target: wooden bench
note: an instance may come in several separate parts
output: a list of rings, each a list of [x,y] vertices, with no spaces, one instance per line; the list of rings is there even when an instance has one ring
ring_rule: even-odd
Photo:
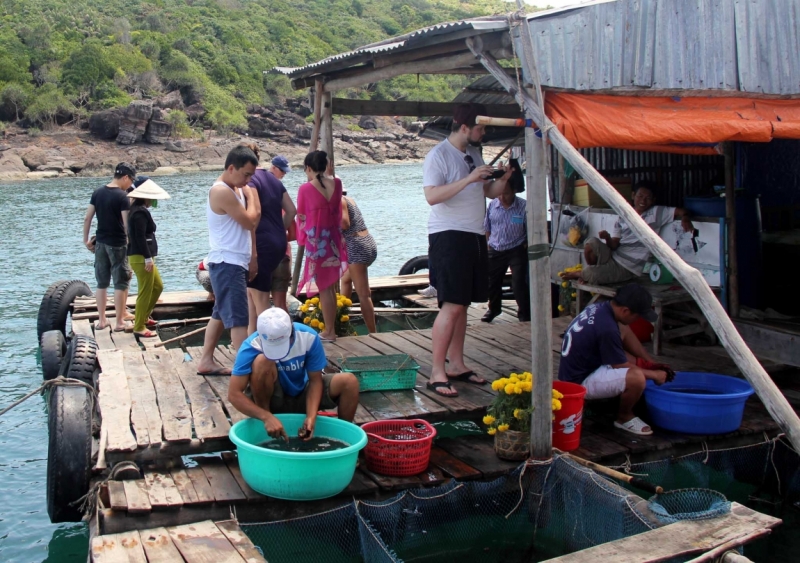
[[[667,285],[654,284],[644,278],[637,282],[646,287],[653,297],[653,306],[658,316],[654,326],[653,341],[653,351],[656,356],[661,354],[663,342],[683,336],[704,333],[711,338],[710,344],[716,343],[716,336],[700,310],[671,310],[670,313],[684,321],[689,321],[689,324],[664,332],[665,307],[693,303],[694,299],[683,287],[677,284]],[[601,296],[614,297],[618,289],[626,284],[617,284],[605,286],[599,285],[592,285],[572,280],[571,285],[577,290],[576,305],[578,314],[587,306],[598,300]],[[593,294],[592,298],[584,305],[584,291]],[[716,294],[719,290],[714,288]]]

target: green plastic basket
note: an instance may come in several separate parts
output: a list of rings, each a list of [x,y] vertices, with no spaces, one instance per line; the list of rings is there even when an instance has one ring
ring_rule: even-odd
[[[359,380],[361,392],[368,391],[378,391],[411,389],[415,388],[416,376],[419,365],[407,354],[367,356],[345,358],[340,365],[342,371],[353,373]]]

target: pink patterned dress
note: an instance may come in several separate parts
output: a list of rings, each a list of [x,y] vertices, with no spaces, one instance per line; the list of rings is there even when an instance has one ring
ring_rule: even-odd
[[[340,231],[342,213],[341,209],[342,185],[340,179],[335,179],[335,187],[333,195],[329,201],[309,181],[300,186],[297,198],[297,242],[305,247],[305,264],[298,288],[298,293],[303,292],[310,297],[334,284],[348,268],[346,247]]]

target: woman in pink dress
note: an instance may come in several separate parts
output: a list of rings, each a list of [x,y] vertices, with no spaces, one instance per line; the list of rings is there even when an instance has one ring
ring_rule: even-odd
[[[315,151],[308,154],[304,161],[304,168],[308,181],[300,186],[297,198],[297,242],[305,247],[305,264],[299,284],[298,292],[305,292],[308,297],[312,297],[318,293],[323,316],[324,327],[319,336],[324,340],[332,341],[336,339],[335,328],[337,309],[334,285],[347,269],[347,251],[339,228],[342,215],[341,207],[342,185],[340,180],[323,176],[329,164],[325,151]]]

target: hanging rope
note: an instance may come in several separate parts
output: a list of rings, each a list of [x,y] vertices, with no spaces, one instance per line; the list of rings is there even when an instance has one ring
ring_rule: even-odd
[[[92,386],[81,380],[72,378],[65,378],[62,376],[58,376],[57,378],[46,381],[39,387],[33,391],[27,394],[23,397],[9,406],[0,411],[0,416],[5,414],[31,397],[42,392],[48,388],[60,386],[81,386],[86,388],[90,391],[90,395],[92,400],[92,410],[94,410],[94,403],[96,394],[95,390]]]

